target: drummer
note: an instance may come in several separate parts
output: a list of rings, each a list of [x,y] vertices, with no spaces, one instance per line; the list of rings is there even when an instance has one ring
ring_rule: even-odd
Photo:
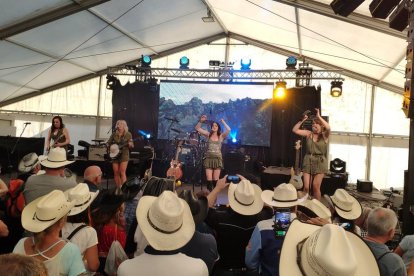
[[[114,174],[114,180],[117,188],[121,188],[124,182],[125,183],[127,179],[126,172],[129,160],[129,149],[133,148],[134,144],[132,138],[132,134],[128,130],[127,124],[125,120],[117,120],[115,130],[107,141],[107,145],[110,146],[110,155],[112,159],[112,166]]]
[[[207,182],[207,189],[211,191],[214,187],[218,179],[219,179],[221,170],[224,168],[221,150],[222,143],[229,134],[231,130],[227,124],[222,118],[220,121],[225,128],[225,132],[221,134],[221,127],[218,122],[212,121],[210,125],[210,132],[209,132],[200,127],[202,123],[206,123],[207,119],[207,115],[202,115],[199,120],[195,127],[198,133],[207,138],[207,151],[205,155],[204,164],[206,174]]]

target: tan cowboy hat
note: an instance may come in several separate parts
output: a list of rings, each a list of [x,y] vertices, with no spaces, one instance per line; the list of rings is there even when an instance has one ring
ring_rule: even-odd
[[[33,153],[26,154],[20,161],[18,166],[18,170],[23,173],[26,173],[31,171],[36,165],[40,163],[40,161],[38,156],[36,153],[32,152]]]
[[[139,201],[136,213],[138,224],[148,242],[154,249],[164,251],[171,251],[182,247],[190,241],[195,231],[195,225],[190,208],[184,200],[179,198],[176,194],[170,191],[164,191],[159,197],[147,196],[143,196]]]
[[[63,192],[59,190],[54,190],[48,194],[38,198],[27,205],[23,210],[21,219],[23,228],[31,232],[36,233],[40,232],[52,225],[60,219],[69,213],[75,203],[73,202],[68,202]]]
[[[315,213],[318,217],[331,221],[331,217],[332,215],[330,211],[323,203],[316,199],[313,199],[311,200],[308,199],[299,204],[299,205],[304,207],[310,210]]]
[[[342,189],[337,189],[332,197],[331,195],[330,197],[331,201],[334,206],[336,213],[341,217],[348,220],[352,220],[356,219],[360,217],[362,213],[362,207],[361,205],[356,198],[350,195],[346,190]]]
[[[282,183],[275,188],[274,191],[268,190],[263,191],[261,195],[263,202],[271,206],[276,207],[292,207],[297,205],[307,199],[307,195],[301,198],[298,198],[298,194],[296,188],[291,184]]]
[[[243,179],[237,184],[229,183],[228,194],[229,204],[232,209],[236,212],[243,215],[254,215],[260,212],[263,208],[263,202],[260,196],[262,192],[261,188],[257,185],[251,183],[248,179]]]
[[[327,275],[344,276],[352,275],[355,276],[375,276],[380,275],[379,269],[375,258],[372,252],[366,243],[360,237],[353,233],[344,230],[343,228],[333,224],[327,224],[321,227],[316,225],[300,222],[299,220],[295,220],[291,223],[284,240],[281,252],[279,274],[281,276],[300,276],[304,275],[311,276]]]
[[[74,206],[69,213],[68,216],[73,216],[78,214],[82,212],[87,209],[94,200],[98,194],[100,192],[98,191],[94,192],[90,192],[89,189],[88,185],[85,183],[79,183],[74,187],[64,192],[66,197],[67,197],[68,201],[72,202],[73,201],[75,205]]]
[[[48,154],[46,159],[41,161],[41,165],[47,168],[58,168],[63,167],[74,162],[75,161],[68,161],[66,158],[66,152],[64,148],[56,147],[58,148],[54,148],[50,149],[49,154]]]

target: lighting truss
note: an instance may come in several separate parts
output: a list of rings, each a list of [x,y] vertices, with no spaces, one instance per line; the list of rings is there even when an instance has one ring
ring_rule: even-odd
[[[226,68],[210,69],[187,69],[187,70],[163,68],[145,68],[139,67],[131,68],[131,66],[119,66],[117,67],[108,67],[108,74],[113,75],[134,76],[138,79],[141,79],[143,75],[153,77],[151,78],[166,79],[216,79],[222,81],[247,80],[277,80],[296,79],[301,78],[296,75],[296,70],[235,70]],[[344,80],[341,75],[342,70],[333,70],[329,71],[323,70],[312,70],[311,79],[315,80],[319,79],[332,80]]]

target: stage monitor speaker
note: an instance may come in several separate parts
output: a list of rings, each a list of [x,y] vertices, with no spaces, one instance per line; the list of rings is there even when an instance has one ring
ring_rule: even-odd
[[[364,0],[335,0],[331,2],[330,5],[332,9],[335,13],[340,15],[346,17],[352,13],[356,8],[364,2]]]
[[[403,31],[408,25],[409,12],[409,8],[407,4],[407,2],[409,1],[403,0],[397,7],[394,12],[390,15],[389,20],[389,27],[396,30],[401,31]]]
[[[373,182],[368,180],[357,179],[357,190],[358,192],[362,192],[371,193],[373,188]]]
[[[376,18],[386,19],[393,9],[399,4],[400,0],[374,0],[370,3],[369,8],[370,12],[373,17]]]
[[[91,146],[89,147],[88,160],[99,161],[104,161],[105,159],[104,157],[106,153],[107,155],[107,150],[106,146]]]

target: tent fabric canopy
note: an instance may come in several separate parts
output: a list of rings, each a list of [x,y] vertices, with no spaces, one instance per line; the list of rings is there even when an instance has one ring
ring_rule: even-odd
[[[405,55],[407,44],[404,33],[397,32],[387,27],[386,21],[371,18],[368,9],[369,1],[364,3],[347,18],[337,17],[331,9],[327,0],[272,1],[268,0],[208,0],[204,2],[199,0],[146,0],[86,0],[82,1],[40,0],[36,1],[15,0],[0,2],[0,57],[0,107],[67,84],[104,74],[107,67],[128,63],[136,63],[142,54],[160,56],[228,36],[243,41],[243,37],[259,44],[270,45],[277,51],[288,51],[304,57],[322,62],[332,69],[344,69],[345,74],[352,73],[373,84],[385,87],[394,92],[402,92],[404,85]],[[82,6],[75,3],[92,3],[89,8],[61,16],[57,19],[52,16],[59,7],[66,11],[66,5]],[[207,16],[207,8],[213,14],[216,22],[206,23],[201,18]],[[49,16],[54,19],[49,22],[38,22]],[[275,65],[274,69],[282,69]]]

